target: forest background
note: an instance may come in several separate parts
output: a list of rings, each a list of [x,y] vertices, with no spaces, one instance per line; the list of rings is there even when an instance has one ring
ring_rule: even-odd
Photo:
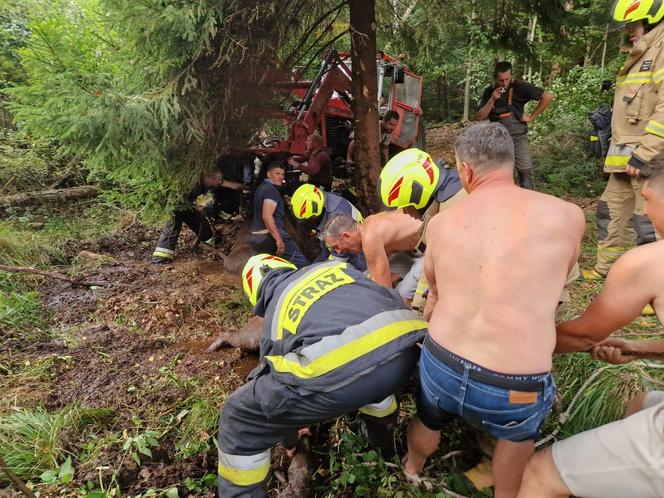
[[[604,81],[613,81],[625,57],[621,33],[609,28],[610,0],[344,0],[0,0],[0,198],[43,189],[95,185],[100,196],[55,207],[4,207],[0,227],[0,264],[64,273],[72,280],[103,279],[108,286],[77,286],[34,274],[0,274],[0,456],[37,495],[100,498],[115,496],[214,496],[217,417],[224,399],[240,385],[255,359],[234,349],[212,354],[204,352],[219,330],[238,330],[251,315],[237,278],[223,274],[213,252],[192,256],[181,243],[175,265],[160,272],[147,264],[160,224],[222,152],[249,144],[261,128],[283,137],[278,125],[262,122],[261,109],[284,100],[265,84],[273,74],[289,74],[294,66],[313,76],[327,48],[350,52],[352,18],[374,19],[377,48],[397,57],[424,78],[423,115],[430,137],[472,119],[484,88],[491,84],[493,65],[502,59],[512,60],[516,75],[551,90],[556,100],[530,127],[538,188],[581,204],[589,221],[581,264],[594,260],[594,202],[605,184],[599,161],[589,155],[589,111],[612,101],[612,90],[602,91]],[[367,447],[351,416],[326,425],[313,444],[315,496],[491,496],[491,491],[474,491],[463,474],[483,458],[472,432],[461,424],[452,425],[427,472],[437,488],[432,494],[403,483],[392,462],[386,462]],[[548,442],[620,418],[627,400],[637,390],[663,386],[662,370],[644,362],[613,368],[579,353],[555,359],[559,397],[543,434]],[[577,315],[602,286],[578,281],[572,288],[573,302],[561,309],[560,319]],[[638,338],[660,337],[658,319],[644,317],[621,333]],[[412,397],[405,396],[400,415],[401,427],[415,411]],[[286,454],[274,452],[273,468],[286,472]],[[12,485],[0,474],[0,488]],[[271,495],[283,486],[276,480]]]
[[[276,98],[260,84],[265,71],[304,67],[305,73],[316,73],[321,54],[328,47],[349,52],[349,10],[345,1],[333,6],[317,1],[257,2],[221,1],[25,0],[3,0],[0,12],[0,85],[2,89],[2,162],[0,166],[0,194],[44,186],[55,176],[76,175],[103,186],[107,198],[150,215],[165,213],[164,205],[172,206],[225,148],[245,145],[260,126],[255,110]],[[516,75],[552,90],[557,101],[531,128],[531,139],[535,146],[538,176],[555,194],[596,195],[601,181],[600,167],[585,154],[588,111],[611,100],[611,92],[601,92],[602,80],[612,80],[624,57],[619,50],[619,34],[608,29],[609,0],[578,1],[386,0],[376,2],[377,47],[394,56],[404,54],[406,64],[424,77],[423,111],[427,125],[472,119],[483,89],[490,84],[493,65],[497,60],[512,60]]]

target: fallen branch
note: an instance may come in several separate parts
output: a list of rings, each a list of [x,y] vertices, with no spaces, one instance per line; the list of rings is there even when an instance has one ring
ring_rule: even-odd
[[[15,206],[38,205],[50,203],[83,199],[94,197],[98,194],[99,188],[95,186],[80,186],[71,188],[48,190],[35,192],[30,192],[5,196],[0,198],[0,206],[6,207]]]
[[[49,272],[30,267],[20,267],[5,265],[0,265],[0,270],[12,273],[28,273],[35,274],[71,283],[73,285],[93,287],[91,286],[109,286],[113,284],[106,281],[89,281],[71,278],[63,274],[54,272]]]
[[[9,479],[13,483],[16,488],[28,498],[36,498],[32,491],[26,485],[9,467],[2,457],[0,457],[0,468]]]

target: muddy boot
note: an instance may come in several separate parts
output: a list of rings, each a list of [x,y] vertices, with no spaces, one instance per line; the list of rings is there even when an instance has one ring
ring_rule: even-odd
[[[398,411],[394,413],[382,418],[375,417],[364,414],[360,414],[359,419],[359,428],[360,432],[367,440],[372,447],[380,450],[384,459],[388,460],[392,458],[396,453],[394,433],[398,416]]]

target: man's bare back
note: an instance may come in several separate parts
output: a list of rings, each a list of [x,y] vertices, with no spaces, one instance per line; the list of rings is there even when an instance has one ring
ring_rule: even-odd
[[[425,260],[425,271],[430,283],[433,310],[430,321],[429,333],[436,343],[464,358],[491,370],[507,374],[531,374],[549,371],[556,341],[555,326],[555,310],[568,273],[577,260],[585,224],[583,214],[578,207],[551,196],[519,188],[512,184],[508,182],[487,182],[474,189],[467,198],[432,220],[427,229],[428,248]]]
[[[367,250],[367,245],[370,248],[380,246],[388,256],[396,252],[413,250],[419,241],[420,235],[419,231],[422,225],[422,221],[404,213],[402,210],[379,212],[378,213],[367,217],[359,227],[360,236],[365,254]]]
[[[390,270],[388,258],[391,254],[402,251],[409,251],[415,248],[419,240],[422,221],[406,214],[401,211],[387,211],[368,216],[358,228],[362,249],[366,258],[368,271],[374,281],[387,287],[392,288],[392,276]]]

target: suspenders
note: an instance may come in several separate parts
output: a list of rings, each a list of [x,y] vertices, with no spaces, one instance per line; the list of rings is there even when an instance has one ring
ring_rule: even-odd
[[[512,104],[513,92],[513,85],[510,85],[510,87],[508,93],[508,106],[511,108]],[[511,111],[505,113],[499,114],[499,118],[501,119],[511,117],[513,113],[512,110],[509,110]]]

